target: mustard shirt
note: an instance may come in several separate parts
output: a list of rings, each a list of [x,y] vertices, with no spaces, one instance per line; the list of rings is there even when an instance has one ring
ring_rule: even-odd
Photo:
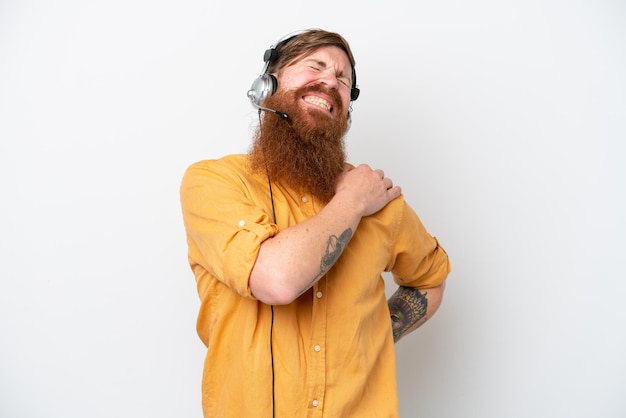
[[[415,213],[400,196],[376,214],[363,218],[346,248],[332,269],[307,292],[291,304],[271,307],[255,299],[250,290],[248,280],[262,242],[282,229],[303,221],[319,212],[323,207],[310,196],[299,194],[277,183],[271,182],[277,221],[274,225],[268,179],[263,173],[251,175],[245,155],[231,155],[220,159],[195,163],[187,169],[181,184],[181,201],[188,246],[188,259],[196,280],[201,303],[197,321],[197,333],[207,348],[202,381],[202,402],[205,417],[241,418],[246,417],[272,417],[272,408],[277,418],[312,417],[398,417],[398,410],[394,345],[382,271],[392,272],[394,280],[398,285],[420,288],[435,287],[442,283],[450,270],[448,257],[435,238],[428,233]]]

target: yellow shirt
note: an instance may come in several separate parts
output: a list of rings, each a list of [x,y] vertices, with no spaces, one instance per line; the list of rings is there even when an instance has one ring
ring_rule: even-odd
[[[334,267],[307,292],[289,305],[273,307],[273,322],[271,307],[256,300],[249,290],[248,281],[261,243],[282,229],[303,221],[319,212],[322,207],[310,196],[297,194],[288,188],[273,182],[272,187],[277,223],[273,222],[272,205],[267,177],[263,174],[251,174],[247,168],[247,158],[242,155],[231,155],[221,159],[194,163],[185,173],[181,187],[181,203],[187,236],[189,262],[196,279],[201,302],[197,323],[198,335],[207,347],[202,384],[204,417],[242,418],[247,417],[272,417],[272,407],[277,418],[324,417],[398,417],[394,345],[382,271],[391,271],[396,284],[418,288],[435,287],[444,281],[450,269],[448,257],[435,238],[429,235],[413,210],[399,196],[376,214],[362,219],[352,238]]]

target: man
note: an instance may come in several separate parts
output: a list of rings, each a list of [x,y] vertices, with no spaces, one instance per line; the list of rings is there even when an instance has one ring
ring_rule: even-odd
[[[394,417],[398,415],[394,342],[423,324],[439,307],[446,277],[450,269],[447,255],[405,201],[400,189],[381,170],[362,165],[354,167],[345,163],[344,136],[349,126],[351,102],[358,97],[354,59],[347,41],[338,34],[321,30],[309,30],[284,39],[266,53],[266,65],[260,80],[255,81],[249,95],[259,112],[259,124],[250,153],[195,163],[186,172],[181,185],[181,200],[189,250],[189,262],[196,279],[201,302],[196,331],[207,348],[202,389],[205,417]],[[391,272],[399,288],[387,302],[382,272]],[[269,84],[269,93],[258,86]]]

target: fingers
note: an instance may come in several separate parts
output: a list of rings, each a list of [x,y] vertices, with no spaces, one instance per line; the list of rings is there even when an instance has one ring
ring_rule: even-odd
[[[393,188],[394,186],[394,184],[391,178],[385,177],[383,170],[378,169],[380,170],[374,170],[378,172],[382,181],[385,186],[386,189],[389,190]]]
[[[336,188],[336,194],[344,194],[357,201],[362,205],[361,216],[367,216],[377,212],[384,207],[391,201],[400,196],[401,190],[399,186],[395,186],[393,182],[390,178],[386,177],[384,171],[380,169],[374,169],[364,164],[355,167],[348,172],[344,172],[339,176]]]
[[[372,170],[379,176],[382,183],[386,191],[386,198],[390,201],[398,197],[401,193],[401,189],[399,186],[395,186],[391,178],[385,177],[385,172],[381,169]]]
[[[394,185],[393,181],[389,178],[388,177],[384,177],[384,171],[383,173],[381,169],[382,177],[383,184],[384,184],[388,194],[388,195],[391,201],[392,200],[399,196],[401,193],[401,187],[399,186],[394,186]]]
[[[402,192],[402,190],[400,186],[395,186],[388,189],[390,200],[392,200],[400,196]]]
[[[355,168],[363,175],[370,178],[372,184],[379,182],[383,182],[384,190],[391,191],[390,195],[393,195],[394,198],[400,194],[400,188],[394,185],[393,181],[389,178],[385,176],[385,172],[381,169],[374,169],[366,164],[362,164]]]
[[[384,171],[381,169],[373,169],[370,171],[374,172],[383,183],[384,185],[386,190],[390,190],[394,187],[393,182],[390,178],[386,177]]]

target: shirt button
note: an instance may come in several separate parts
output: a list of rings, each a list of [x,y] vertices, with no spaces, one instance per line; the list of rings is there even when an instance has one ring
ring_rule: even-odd
[[[308,202],[308,198],[306,196],[302,196],[301,201],[302,199],[303,204],[304,203]]]
[[[319,299],[322,298],[323,294],[321,291],[319,291],[316,293],[316,297]]]
[[[244,220],[240,220],[238,223],[239,226],[242,227],[245,225],[245,221]]]
[[[321,351],[321,347],[319,345],[315,345],[314,348],[314,349],[316,352],[320,352]]]
[[[313,400],[312,402],[312,406],[317,407],[319,404],[318,400]]]

